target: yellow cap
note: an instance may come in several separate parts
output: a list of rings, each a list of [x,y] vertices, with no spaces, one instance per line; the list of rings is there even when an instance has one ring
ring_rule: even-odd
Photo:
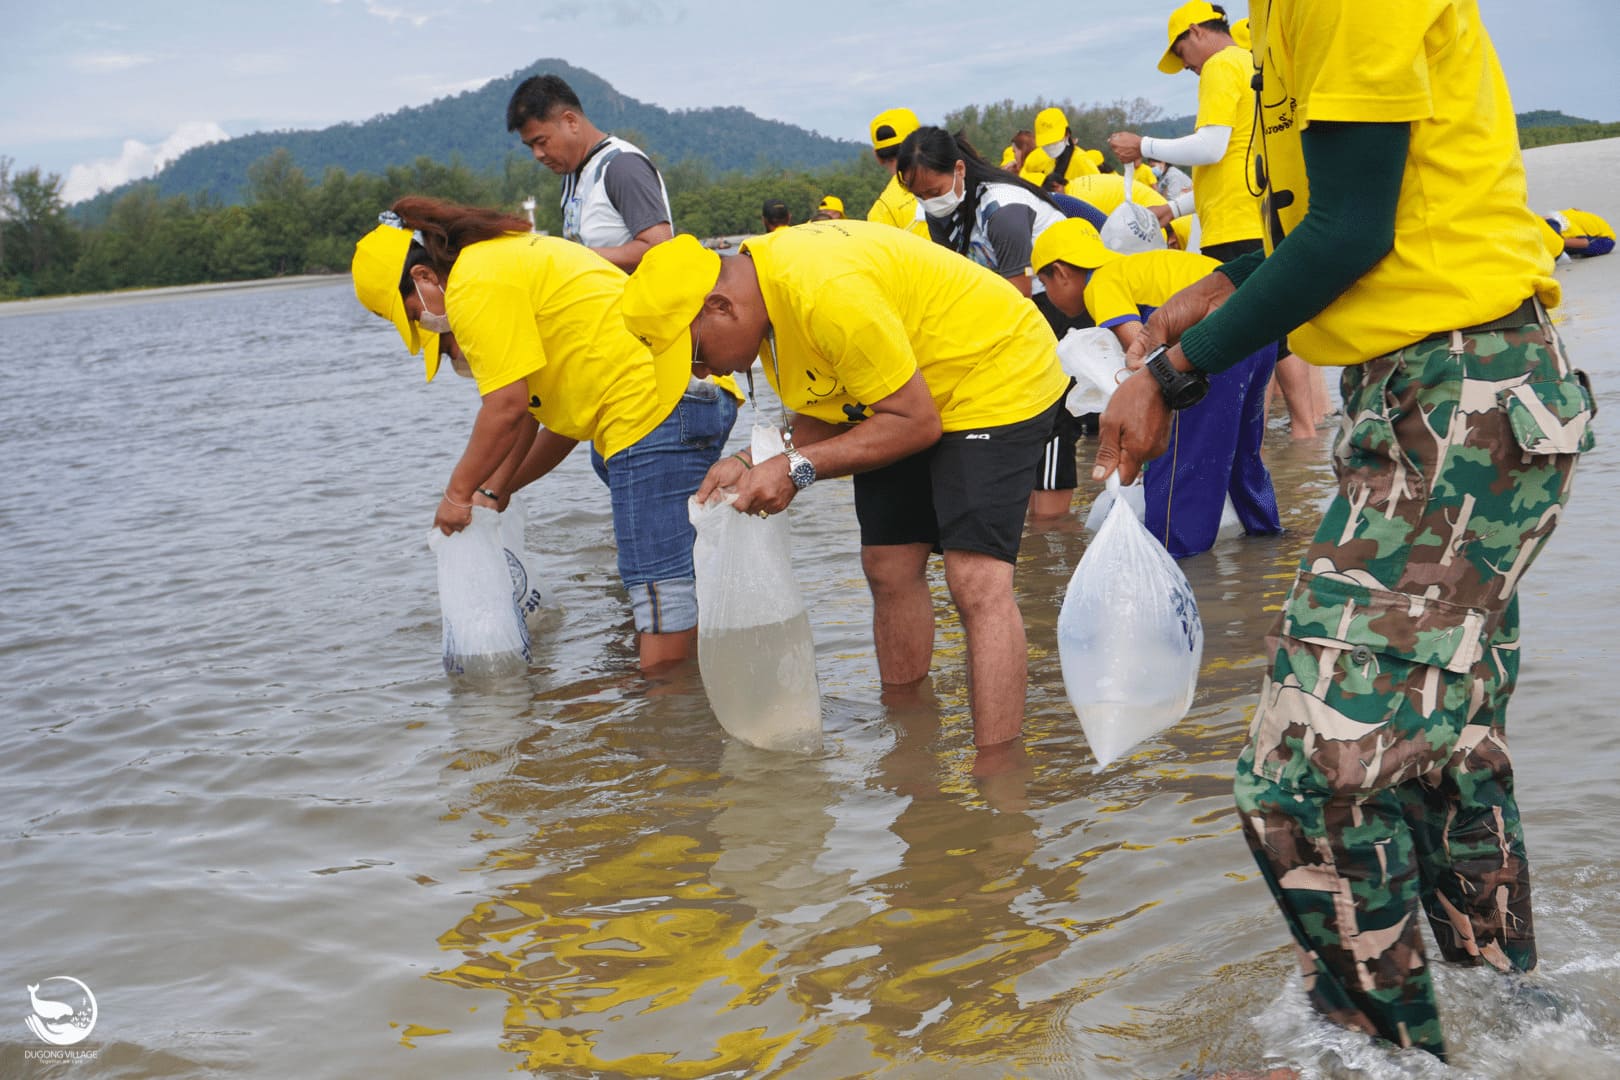
[[[1177,39],[1193,25],[1226,18],[1205,0],[1190,0],[1172,12],[1168,24],[1168,46],[1158,65],[1160,72],[1173,75],[1185,69],[1185,65],[1172,49]]]
[[[1139,162],[1133,173],[1134,180],[1151,188],[1156,188],[1158,181],[1151,168],[1144,164]]]
[[[1017,156],[1017,152],[1015,147],[1010,145],[1004,148],[1000,164],[1004,168],[1014,162]]]
[[[682,234],[651,247],[624,287],[621,310],[625,328],[655,354],[655,366],[665,354],[675,353],[683,363],[691,360],[690,329],[706,298],[718,280],[722,258],[689,234]]]
[[[1043,150],[1038,146],[1027,153],[1019,174],[1021,178],[1037,186],[1041,186],[1054,167],[1056,162]]]
[[[407,314],[399,287],[412,238],[410,231],[384,224],[376,227],[357,243],[351,265],[351,274],[357,299],[365,308],[393,323],[411,354],[423,353],[427,380],[432,381],[439,365],[439,335],[421,327]]]
[[[844,214],[844,205],[842,201],[839,197],[831,195],[825,195],[818,205],[817,210],[828,211],[834,211],[840,214]]]
[[[1067,218],[1046,228],[1035,240],[1030,262],[1037,273],[1057,260],[1084,269],[1093,269],[1122,256],[1106,247],[1095,226],[1081,218]]]
[[[1231,24],[1231,34],[1235,44],[1247,51],[1252,49],[1250,22],[1248,17]]]
[[[1186,214],[1172,219],[1169,225],[1177,239],[1180,249],[1185,251],[1190,249],[1191,241],[1191,233],[1192,215]]]
[[[1043,147],[1059,141],[1064,138],[1069,126],[1066,116],[1060,107],[1048,107],[1036,115],[1033,126],[1034,135],[1037,146]]]
[[[873,148],[877,150],[899,145],[912,132],[920,126],[920,122],[912,110],[905,108],[894,108],[877,114],[870,123],[870,136]]]

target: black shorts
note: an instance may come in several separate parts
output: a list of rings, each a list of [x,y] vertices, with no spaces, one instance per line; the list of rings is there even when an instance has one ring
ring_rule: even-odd
[[[1078,474],[1076,458],[1077,444],[1083,430],[1081,419],[1072,415],[1061,402],[1054,415],[1050,435],[1044,446],[1042,457],[1037,466],[1037,474],[1034,489],[1039,491],[1060,490],[1072,490],[1077,486]],[[1069,384],[1071,390],[1076,383],[1072,378]]]
[[[854,476],[855,505],[863,547],[927,543],[937,552],[955,550],[981,552],[1011,563],[1016,560],[1038,463],[1052,430],[1053,414],[1061,405],[1057,402],[1036,416],[1014,424],[946,433],[933,447],[884,467]]]

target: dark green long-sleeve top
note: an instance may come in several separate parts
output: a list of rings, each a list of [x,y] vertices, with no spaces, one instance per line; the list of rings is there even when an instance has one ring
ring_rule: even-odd
[[[1219,309],[1187,330],[1179,341],[1192,365],[1210,374],[1225,370],[1268,343],[1277,340],[1314,317],[1393,249],[1396,208],[1411,135],[1408,123],[1318,122],[1304,129],[1300,140],[1310,195],[1306,214],[1267,258],[1259,251],[1228,262],[1217,269],[1239,287]]]

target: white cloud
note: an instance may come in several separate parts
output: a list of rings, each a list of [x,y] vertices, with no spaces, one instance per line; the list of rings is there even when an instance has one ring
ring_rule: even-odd
[[[100,192],[132,180],[146,178],[189,149],[231,137],[214,121],[192,121],[183,124],[160,143],[153,145],[126,138],[120,157],[73,165],[69,170],[62,191],[63,202],[70,204],[87,199]]]
[[[431,86],[431,92],[436,96],[451,96],[466,92],[480,89],[492,80],[496,76],[485,76],[473,79],[446,83],[436,83]]]
[[[80,71],[105,73],[125,71],[152,63],[154,58],[146,55],[123,53],[88,53],[72,56],[69,61],[72,66]]]
[[[384,19],[388,22],[403,21],[409,22],[413,27],[420,28],[428,21],[430,15],[409,12],[396,8],[386,7],[374,0],[369,0],[366,4],[366,10],[368,14]]]

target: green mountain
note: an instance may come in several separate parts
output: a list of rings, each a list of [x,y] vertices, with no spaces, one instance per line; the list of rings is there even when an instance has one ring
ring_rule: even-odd
[[[1599,122],[1576,117],[1553,110],[1534,110],[1516,114],[1517,125],[1519,129],[1547,127],[1592,125]]]
[[[80,220],[101,221],[110,205],[137,184],[154,183],[159,197],[206,194],[227,204],[243,201],[249,166],[283,146],[306,175],[317,180],[327,168],[336,166],[350,173],[382,174],[388,167],[409,165],[423,154],[445,164],[456,159],[475,171],[500,171],[509,154],[528,155],[505,126],[505,109],[513,89],[526,77],[547,72],[561,75],[573,87],[590,119],[605,131],[631,133],[647,151],[669,164],[696,159],[716,171],[753,170],[766,165],[776,168],[811,168],[844,163],[867,151],[864,144],[830,138],[790,124],[763,119],[738,106],[672,111],[623,95],[598,76],[557,59],[546,59],[475,89],[357,123],[343,123],[317,130],[254,133],[190,150],[165,167],[154,179],[121,186],[72,208]]]

